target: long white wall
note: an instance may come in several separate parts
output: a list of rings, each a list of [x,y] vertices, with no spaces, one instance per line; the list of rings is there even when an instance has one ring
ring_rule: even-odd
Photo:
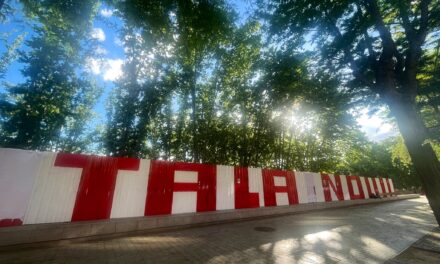
[[[0,148],[0,227],[27,224],[77,221],[187,213],[287,205],[291,206],[300,203],[329,202],[354,199],[368,199],[370,194],[390,195],[395,191],[391,179],[286,171],[251,168],[243,168],[219,165],[199,164],[132,159],[30,151]]]

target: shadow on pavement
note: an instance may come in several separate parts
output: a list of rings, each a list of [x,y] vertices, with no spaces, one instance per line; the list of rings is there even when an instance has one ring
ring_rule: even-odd
[[[199,263],[365,263],[381,263],[395,256],[421,237],[437,226],[425,197],[416,199],[314,212],[302,214],[215,225],[147,235],[135,235],[116,238],[74,242],[65,245],[51,246],[23,249],[15,249],[5,252],[0,252],[0,263],[86,263]],[[257,227],[270,231],[261,233]]]

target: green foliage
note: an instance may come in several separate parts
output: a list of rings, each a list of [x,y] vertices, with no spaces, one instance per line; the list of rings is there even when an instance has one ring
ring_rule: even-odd
[[[153,118],[157,113],[171,91],[176,84],[173,74],[166,63],[168,59],[159,54],[167,52],[161,47],[154,48],[158,53],[154,54],[154,59],[145,50],[146,43],[143,40],[132,28],[126,28],[123,35],[126,45],[126,62],[123,67],[124,75],[116,83],[117,87],[113,92],[108,103],[108,117],[107,130],[105,134],[105,144],[107,152],[112,155],[119,156],[145,157],[148,153],[148,149],[146,148],[147,136],[150,131],[149,126]]]
[[[107,148],[110,154],[118,156],[134,156],[187,161],[194,160],[194,149],[197,153],[198,161],[231,165],[272,167],[314,171],[333,170],[340,161],[339,154],[333,145],[333,141],[342,138],[350,128],[354,128],[354,121],[348,113],[348,97],[344,92],[338,91],[337,82],[324,73],[309,74],[304,60],[297,56],[286,57],[276,51],[263,49],[262,27],[258,22],[251,20],[241,26],[230,25],[229,39],[218,38],[214,49],[197,48],[199,57],[195,62],[185,51],[186,43],[177,38],[169,42],[151,45],[155,41],[144,42],[143,33],[133,37],[125,34],[127,63],[124,67],[124,76],[117,82],[118,86],[110,102],[107,136]],[[166,46],[182,46],[163,58],[159,55],[166,53]],[[148,78],[141,79],[144,68],[149,68]],[[147,58],[143,58],[142,53],[152,55],[156,64]],[[290,119],[296,115],[295,123]]]
[[[15,52],[22,39],[18,38],[1,57],[0,74],[4,71],[17,53],[24,66],[25,82],[7,88],[0,101],[0,142],[2,146],[44,150],[59,150],[71,152],[92,152],[109,155],[275,168],[392,177],[398,187],[421,186],[402,137],[377,143],[369,141],[360,131],[352,114],[353,110],[365,105],[378,108],[385,87],[379,84],[382,72],[377,65],[386,57],[383,38],[367,2],[339,1],[259,1],[258,17],[253,16],[240,24],[227,1],[178,1],[105,0],[115,10],[114,14],[124,22],[118,32],[124,46],[125,58],[122,77],[116,81],[107,103],[107,118],[105,124],[91,124],[87,122],[93,115],[91,108],[99,98],[100,90],[84,69],[85,59],[92,54],[93,42],[88,36],[100,3],[96,1],[21,0],[26,16],[34,24],[36,33],[26,43],[26,52]],[[438,36],[433,34],[420,63],[417,73],[419,88],[416,95],[417,109],[430,131],[428,142],[439,149],[439,85]],[[404,11],[410,11],[410,24],[418,24],[417,1],[407,4],[400,1],[376,1],[386,29],[391,30],[395,46],[392,56],[396,76],[405,75],[407,67],[402,67],[403,60],[411,50],[411,39],[404,33]],[[403,94],[406,82],[399,78],[396,83],[398,92]],[[438,27],[436,19],[430,19],[429,27]],[[432,15],[439,13],[438,7],[431,6]]]
[[[2,39],[2,42],[4,42],[6,49],[4,53],[0,55],[0,79],[4,79],[5,73],[11,62],[15,60],[16,59],[18,55],[17,50],[23,41],[26,34],[22,34],[17,37],[14,40],[11,44],[8,43],[6,39]]]
[[[419,81],[420,89],[419,95],[417,98],[417,106],[424,120],[425,124],[429,130],[430,139],[437,145],[440,143],[440,88],[439,90],[440,82],[440,41],[433,38],[429,43],[433,48],[428,51],[423,58],[423,66],[417,76]]]
[[[0,110],[3,117],[3,126],[2,145],[8,147],[45,150],[50,149],[58,149],[58,141],[66,134],[67,138],[72,137],[71,133],[79,134],[83,125],[82,121],[89,116],[88,106],[96,100],[96,89],[85,77],[77,77],[74,66],[60,43],[55,43],[45,37],[45,32],[41,31],[26,44],[32,49],[29,53],[22,52],[19,60],[27,66],[23,70],[23,75],[27,78],[26,82],[15,86],[9,87],[7,91],[7,100],[2,100],[0,104]],[[77,131],[70,131],[70,128]]]
[[[388,177],[393,179],[395,187],[400,189],[402,188],[411,189],[414,187],[418,188],[421,187],[421,183],[415,172],[408,153],[401,137],[390,138],[379,143],[370,142],[364,137],[358,134],[356,137],[356,142],[351,142],[352,145],[346,153],[343,162],[338,165],[339,169],[342,173],[348,173],[354,175],[359,175],[371,177]]]
[[[440,6],[437,1],[424,0],[418,1],[385,1],[377,0],[355,1],[320,1],[308,0],[286,1],[269,1],[263,0],[259,2],[261,9],[261,16],[268,23],[271,43],[276,46],[287,56],[300,53],[310,58],[309,69],[328,74],[340,82],[339,90],[344,91],[352,103],[374,106],[386,105],[397,124],[404,140],[397,142],[393,151],[385,145],[370,144],[360,152],[355,150],[345,153],[353,159],[347,165],[347,169],[367,175],[371,173],[383,173],[400,179],[400,186],[420,185],[420,179],[429,198],[438,221],[440,221],[440,212],[436,206],[440,200],[438,195],[440,164],[435,148],[439,138],[438,127],[440,118],[438,84],[438,52],[440,25]],[[418,171],[419,181],[414,177],[414,171]],[[402,150],[403,141],[409,154]]]
[[[7,0],[0,0],[0,22],[2,23],[7,20],[7,18],[14,10],[8,2],[5,1]]]
[[[86,151],[89,143],[86,138],[88,137],[84,131],[86,121],[90,116],[91,107],[99,95],[99,90],[86,74],[79,69],[79,65],[84,59],[81,55],[81,41],[89,25],[92,17],[78,17],[78,12],[87,6],[68,1],[61,3],[54,1],[22,1],[29,16],[37,20],[42,26],[35,26],[35,34],[25,43],[29,50],[19,52],[19,61],[25,65],[22,71],[23,76],[27,79],[24,83],[8,87],[0,103],[0,110],[2,126],[0,141],[2,146],[28,149],[49,150],[58,150],[74,152]]]
[[[138,105],[117,108],[122,110],[110,114],[110,120],[116,120],[120,119],[130,123],[117,122],[119,127],[109,124],[109,131],[107,135],[107,142],[114,145],[109,147],[109,152],[118,155],[125,155],[144,156],[148,151],[142,146],[147,141],[148,133],[152,133],[148,127],[151,120],[151,116],[156,114],[162,104],[168,104],[164,97],[172,91],[176,94],[180,94],[188,100],[192,100],[190,104],[182,103],[180,113],[189,113],[191,134],[186,131],[188,126],[178,126],[181,131],[178,135],[190,141],[180,152],[183,159],[191,159],[195,161],[200,161],[200,136],[198,104],[202,84],[200,80],[203,74],[202,68],[206,66],[206,59],[213,54],[219,45],[227,40],[226,36],[230,26],[229,14],[223,1],[203,1],[199,2],[181,1],[160,1],[156,2],[134,1],[115,1],[115,5],[121,10],[121,16],[132,27],[138,30],[138,37],[133,39],[137,44],[128,41],[128,46],[137,45],[134,54],[130,54],[128,58],[138,58],[141,52],[154,56],[154,62],[150,62],[147,58],[143,58],[139,61],[128,61],[132,66],[126,68],[126,77],[123,78],[130,83],[120,84],[119,91],[119,99],[115,99],[113,105],[123,104],[124,95],[131,96]],[[138,68],[151,68],[151,74],[140,76],[135,73]],[[139,127],[131,130],[132,125]],[[144,96],[137,96],[141,92]],[[125,148],[128,150],[117,151]]]

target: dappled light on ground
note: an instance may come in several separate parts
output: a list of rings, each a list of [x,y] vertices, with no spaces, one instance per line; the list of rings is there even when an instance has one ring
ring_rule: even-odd
[[[399,253],[436,226],[435,220],[425,198],[423,198],[373,205],[361,206],[258,220],[232,223],[147,235],[128,236],[109,239],[95,239],[91,241],[75,242],[57,246],[44,246],[28,249],[0,250],[0,263],[28,263],[32,262],[67,263],[235,263],[381,263]]]

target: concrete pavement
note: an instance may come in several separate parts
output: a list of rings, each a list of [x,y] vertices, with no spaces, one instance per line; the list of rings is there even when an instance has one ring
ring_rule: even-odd
[[[438,227],[413,244],[394,258],[387,261],[386,264],[412,264],[435,263],[440,263],[440,227]]]
[[[0,263],[205,263],[381,263],[394,257],[437,226],[433,215],[425,197],[393,202],[336,209],[256,220],[222,224],[153,234],[135,235],[114,238],[83,241],[74,241],[64,244],[42,244],[32,248],[14,247],[0,248]]]

